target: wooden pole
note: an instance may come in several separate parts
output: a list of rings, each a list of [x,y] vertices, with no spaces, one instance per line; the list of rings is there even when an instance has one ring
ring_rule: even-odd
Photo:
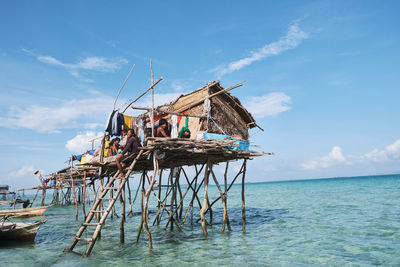
[[[161,169],[159,177],[158,190],[158,198],[161,199],[161,193],[162,181],[162,177],[163,169]],[[160,221],[159,214],[161,210],[161,204],[162,203],[158,202],[157,207],[158,207],[156,219],[157,220],[157,224],[158,226]]]
[[[113,109],[114,111],[115,109],[117,100],[119,96],[121,91],[125,85],[131,74],[135,66],[135,64],[133,64],[133,65],[123,84],[119,90],[114,102]]]
[[[214,172],[211,169],[211,173],[214,181],[220,193],[220,194],[222,201],[223,208],[224,212],[223,215],[223,219],[222,232],[226,231],[225,230],[225,225],[227,214],[226,198],[219,184]]]
[[[245,206],[245,180],[246,168],[246,164],[247,160],[245,159],[243,164],[244,168],[242,176],[242,190],[241,194],[242,198],[242,217],[243,225],[242,223],[243,232],[247,231],[246,230],[246,223]]]
[[[36,193],[30,205],[31,208],[33,204],[36,199],[37,196],[39,192],[39,188],[38,190],[37,188]]]
[[[122,113],[124,113],[129,107],[130,106],[142,97],[150,90],[162,80],[163,80],[163,78],[159,78],[156,82],[151,85],[147,90],[130,103],[125,108]]]
[[[204,199],[202,207],[200,211],[201,222],[203,233],[207,238],[207,234],[208,235],[206,226],[205,211],[207,206],[208,200],[208,188],[209,176],[210,170],[209,172],[211,162],[208,159],[206,169],[205,168],[204,184]]]
[[[125,184],[122,189],[122,195],[120,196],[121,206],[121,210],[120,227],[120,243],[124,243],[125,239],[124,231],[125,213],[125,197],[126,199],[125,192]],[[121,181],[122,183],[122,179],[126,179],[124,178],[122,178]]]
[[[146,171],[143,171],[142,176],[142,182],[141,199],[141,221],[139,225],[138,234],[137,233],[136,243],[138,243],[141,233],[143,226],[144,221],[143,220],[144,208],[144,204],[143,200],[144,196],[144,191],[145,177]]]
[[[78,201],[76,195],[74,184],[74,180],[72,175],[71,174],[72,184],[72,189],[74,197],[75,204],[76,208],[76,212],[75,216],[76,218],[76,222],[78,219]]]
[[[83,191],[82,209],[84,217],[85,220],[86,218],[85,202],[86,200],[86,189],[87,191],[86,182],[86,171],[84,171],[83,184],[84,184]]]
[[[225,204],[227,208],[227,198],[228,200],[227,192],[228,194],[227,185],[227,178],[229,165],[229,161],[227,161],[226,164],[226,166],[224,174],[224,188]],[[226,216],[224,213],[224,218],[225,218],[228,230],[229,231],[231,231],[231,228],[229,219],[227,211],[226,212]]]
[[[150,251],[153,247],[152,244],[152,238],[151,234],[149,230],[148,223],[148,215],[149,217],[148,208],[148,202],[150,194],[153,188],[153,186],[156,180],[156,176],[158,171],[158,162],[155,157],[154,155],[153,157],[153,174],[151,178],[149,186],[145,194],[144,212],[142,213],[144,224],[145,231],[148,237],[149,241],[149,247]]]
[[[46,193],[46,189],[43,188],[42,191],[41,206],[44,206]]]
[[[132,215],[133,213],[133,207],[131,197],[131,190],[130,188],[129,177],[127,181],[128,195],[129,207],[129,211],[128,215]]]
[[[152,101],[152,107],[151,112],[152,122],[154,122],[154,87],[155,86],[151,87]],[[152,84],[154,83],[153,74],[152,63],[152,59],[150,59],[151,78],[151,82]],[[154,131],[154,123],[152,126],[152,136],[153,138],[155,134]]]

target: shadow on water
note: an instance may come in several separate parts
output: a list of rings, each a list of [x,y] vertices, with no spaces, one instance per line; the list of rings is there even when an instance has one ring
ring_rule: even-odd
[[[292,218],[289,214],[289,209],[270,209],[258,208],[246,207],[245,214],[246,212],[246,225],[250,225],[254,226],[267,224],[279,220],[280,222],[285,221]],[[242,226],[242,211],[240,207],[236,208],[228,208],[228,214],[231,227]],[[213,225],[222,225],[223,209],[218,207],[217,209],[213,209]],[[207,214],[206,218],[209,219],[209,214]],[[198,218],[197,222],[201,221]]]
[[[6,240],[1,240],[0,243],[0,249],[10,249],[17,248],[34,249],[35,247],[35,243],[33,242],[22,242],[9,240],[5,241]]]

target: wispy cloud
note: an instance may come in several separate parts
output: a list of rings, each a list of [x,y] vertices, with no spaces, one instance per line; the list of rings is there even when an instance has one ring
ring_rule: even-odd
[[[57,105],[47,106],[32,105],[27,107],[13,106],[9,109],[8,115],[4,117],[0,117],[0,127],[15,128],[21,128],[30,129],[42,133],[46,132],[55,133],[60,131],[61,129],[74,128],[82,126],[93,126],[93,123],[100,123],[103,118],[105,123],[107,115],[111,110],[113,102],[113,98],[106,96],[102,96],[93,98],[78,100],[74,99],[62,102]]]
[[[83,99],[73,99],[61,102],[61,103],[44,106],[34,105],[26,106],[11,106],[6,116],[0,116],[0,127],[15,129],[23,128],[33,130],[40,133],[58,133],[63,129],[81,128],[85,129],[92,130],[105,125],[107,117],[112,109],[114,100],[111,96],[99,95],[91,98]],[[181,92],[174,93],[154,94],[156,106],[170,102],[180,96]],[[136,103],[139,106],[151,106],[152,102],[150,93]]]
[[[382,150],[376,149],[372,150],[371,152],[367,153],[360,158],[364,161],[381,162],[392,160],[400,159],[400,139],[399,139],[394,142],[394,143],[387,146],[383,149]]]
[[[128,63],[127,59],[119,57],[110,57],[110,58],[98,56],[88,57],[84,58],[79,61],[75,63],[66,63],[52,56],[46,55],[39,55],[27,49],[23,48],[22,47],[22,51],[31,56],[34,56],[39,61],[46,64],[55,66],[63,68],[70,72],[73,76],[85,81],[90,82],[91,80],[82,76],[81,71],[89,71],[110,72],[114,71],[120,68],[124,64]]]
[[[301,167],[305,170],[314,170],[323,168],[327,168],[340,163],[346,163],[346,158],[343,154],[341,148],[337,146],[334,146],[330,152],[326,155],[324,156],[316,157],[313,159],[309,161],[302,164]]]
[[[223,64],[219,66],[212,70],[217,76],[219,78],[226,74],[228,74],[241,69],[246,66],[250,65],[254,62],[259,61],[270,56],[278,55],[287,50],[292,49],[298,46],[302,41],[308,37],[307,33],[301,30],[299,26],[299,22],[297,21],[290,26],[286,35],[281,38],[280,40],[266,45],[252,52],[250,56],[231,62],[227,64]]]
[[[282,112],[289,110],[292,107],[288,106],[291,104],[291,97],[287,95],[282,92],[274,92],[262,96],[256,97],[249,97],[245,99],[245,105],[247,109],[251,112],[254,117],[258,118],[262,118],[270,116],[275,116]]]
[[[29,175],[34,175],[35,169],[32,165],[28,165],[30,166],[23,166],[20,168],[16,170],[12,171],[8,173],[8,176],[13,177],[21,177]]]
[[[100,132],[97,133],[92,131],[87,131],[83,133],[78,133],[75,137],[67,141],[65,146],[70,152],[75,153],[82,153],[86,151],[87,150],[91,149],[91,142],[88,142],[91,140],[95,138],[100,137],[104,134]],[[100,140],[96,140],[95,143],[95,147],[99,146]]]

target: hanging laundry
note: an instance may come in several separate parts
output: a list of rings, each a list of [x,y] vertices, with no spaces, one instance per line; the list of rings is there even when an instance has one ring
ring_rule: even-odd
[[[172,115],[171,118],[172,122],[171,131],[171,138],[177,138],[178,136],[178,116],[176,115]]]
[[[124,129],[128,130],[129,129],[134,129],[132,128],[133,122],[133,117],[125,115],[123,115],[124,123]]]
[[[186,138],[185,136],[185,132],[189,132],[190,135],[189,125],[188,127],[188,122],[189,120],[187,116],[186,118],[185,124],[180,130],[178,136],[180,138]]]
[[[122,126],[124,123],[124,118],[123,114],[121,114],[117,112],[115,112],[112,118],[112,122],[111,133],[112,136],[120,136],[122,131]]]
[[[107,125],[105,131],[107,131],[110,135],[112,131],[112,124],[113,118],[115,114],[117,111],[115,110],[111,112],[109,116],[107,121]]]

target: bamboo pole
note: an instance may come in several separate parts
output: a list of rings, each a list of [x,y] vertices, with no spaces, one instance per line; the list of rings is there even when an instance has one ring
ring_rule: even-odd
[[[163,80],[163,78],[159,78],[156,82],[151,85],[147,90],[130,103],[125,108],[122,113],[124,113],[129,107],[130,106],[142,97],[150,90],[162,80]]]
[[[115,109],[117,100],[120,94],[120,93],[125,85],[127,81],[131,75],[132,72],[135,66],[135,65],[134,63],[129,73],[123,83],[123,84],[119,90],[114,102],[113,109],[114,111]]]

